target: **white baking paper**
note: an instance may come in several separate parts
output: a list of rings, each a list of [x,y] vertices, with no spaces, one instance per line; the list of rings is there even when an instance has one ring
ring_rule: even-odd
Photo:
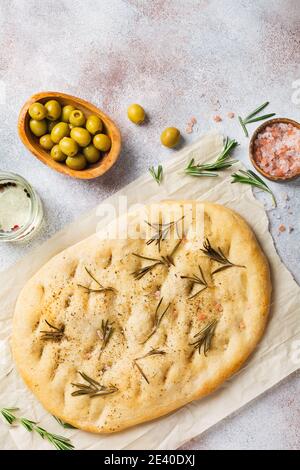
[[[221,134],[211,133],[206,135],[193,145],[181,151],[168,165],[164,165],[165,175],[163,184],[159,187],[149,174],[144,175],[105,201],[114,205],[118,211],[119,195],[127,196],[129,206],[138,203],[146,203],[166,199],[191,199],[208,200],[223,204],[234,209],[246,219],[255,232],[271,266],[273,289],[272,305],[269,322],[264,337],[254,353],[241,370],[211,396],[194,402],[163,418],[111,435],[95,435],[76,430],[65,430],[44,410],[19,377],[11,358],[9,343],[15,301],[23,285],[43,264],[60,251],[94,233],[98,224],[105,226],[109,221],[97,208],[67,227],[27,256],[13,267],[0,274],[0,407],[19,407],[22,415],[37,421],[49,431],[62,434],[70,438],[77,449],[174,449],[202,432],[259,395],[300,367],[300,289],[277,255],[268,228],[268,221],[264,208],[253,196],[250,187],[246,185],[230,184],[232,169],[227,170],[217,178],[194,178],[184,175],[183,170],[186,163],[193,157],[198,161],[205,162],[216,156],[222,148],[223,140]],[[0,426],[0,449],[47,449],[52,447],[46,441],[18,426],[10,427],[1,421]],[[243,167],[238,164],[235,169]]]

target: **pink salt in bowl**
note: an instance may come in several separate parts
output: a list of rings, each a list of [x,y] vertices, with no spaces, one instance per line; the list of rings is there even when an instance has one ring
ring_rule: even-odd
[[[275,118],[265,122],[256,129],[250,141],[249,152],[250,159],[254,167],[265,177],[274,181],[286,181],[294,179],[300,176],[300,123],[287,118]]]

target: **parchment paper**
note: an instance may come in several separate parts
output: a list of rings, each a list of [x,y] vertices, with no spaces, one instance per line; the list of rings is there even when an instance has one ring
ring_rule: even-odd
[[[23,285],[43,264],[60,251],[95,232],[98,223],[104,226],[108,223],[107,216],[98,214],[97,208],[67,227],[27,256],[13,267],[0,274],[0,407],[18,407],[24,416],[37,421],[48,430],[70,437],[77,449],[174,449],[191,439],[256,397],[300,367],[300,289],[277,255],[268,228],[268,221],[264,208],[253,196],[250,186],[230,183],[231,168],[217,178],[192,178],[183,174],[184,165],[191,158],[204,162],[216,156],[222,148],[223,142],[221,135],[214,133],[204,135],[197,143],[181,151],[165,168],[165,179],[163,185],[159,188],[149,174],[143,176],[106,200],[117,208],[119,195],[127,195],[129,205],[167,199],[194,199],[214,201],[233,208],[245,218],[254,230],[271,265],[273,289],[273,295],[270,319],[265,335],[252,356],[241,370],[221,387],[217,392],[206,398],[192,403],[166,417],[141,425],[120,433],[105,436],[89,434],[78,430],[65,430],[44,410],[19,377],[11,358],[9,343],[12,316],[16,299]],[[51,445],[19,426],[11,427],[0,423],[0,449],[48,449]],[[237,164],[235,170],[242,166]]]

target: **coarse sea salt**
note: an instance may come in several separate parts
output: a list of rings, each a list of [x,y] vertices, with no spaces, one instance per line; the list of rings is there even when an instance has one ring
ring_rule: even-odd
[[[258,134],[254,144],[254,158],[257,164],[263,171],[271,176],[280,177],[286,176],[291,178],[300,172],[300,129],[290,123],[275,123],[266,127],[266,129]]]

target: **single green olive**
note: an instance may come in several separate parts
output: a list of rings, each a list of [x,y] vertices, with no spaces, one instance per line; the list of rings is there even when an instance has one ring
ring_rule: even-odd
[[[59,143],[62,138],[69,136],[70,132],[69,126],[67,123],[63,122],[60,122],[54,126],[51,132],[51,138],[54,143]]]
[[[97,162],[100,160],[101,154],[99,150],[92,144],[89,145],[83,149],[83,153],[87,161],[92,164]]]
[[[71,124],[76,127],[82,126],[85,124],[86,120],[84,115],[82,111],[78,110],[74,110],[70,112],[69,120],[70,124]]]
[[[48,132],[51,134],[52,131],[55,126],[55,125],[59,123],[59,121],[48,121]]]
[[[128,107],[127,112],[128,118],[134,123],[138,125],[143,123],[145,119],[145,112],[143,108],[143,107],[138,104],[132,104]]]
[[[31,119],[29,124],[31,131],[35,136],[40,137],[45,134],[47,133],[47,124],[46,120],[39,120]]]
[[[81,154],[79,154],[71,158],[70,155],[66,160],[66,164],[70,169],[75,170],[81,170],[85,169],[87,165],[87,161],[85,157]]]
[[[53,121],[58,120],[61,114],[61,106],[59,102],[55,100],[50,100],[44,104],[47,111],[47,119],[51,120],[49,121]]]
[[[87,120],[86,123],[86,128],[90,133],[94,135],[98,132],[101,132],[103,128],[103,124],[101,119],[98,116],[94,115],[90,115]]]
[[[54,143],[51,138],[50,134],[45,134],[40,138],[39,142],[42,148],[46,150],[51,150],[54,145]]]
[[[93,143],[95,147],[99,150],[103,152],[106,152],[110,150],[111,146],[111,141],[110,137],[105,134],[96,134],[93,139]]]
[[[66,154],[63,153],[59,146],[60,145],[54,145],[51,150],[51,156],[53,159],[54,160],[58,162],[63,162],[65,161],[67,157]]]
[[[177,128],[171,127],[169,127],[164,130],[161,135],[161,144],[169,148],[175,147],[178,143],[180,139],[180,132]]]
[[[73,139],[68,137],[64,137],[59,143],[59,147],[63,153],[67,155],[68,157],[72,157],[76,155],[78,151],[78,145]]]
[[[45,107],[42,103],[36,102],[29,107],[29,111],[28,111],[31,118],[39,121],[46,118],[47,112],[46,108]]]
[[[61,122],[62,121],[68,123],[69,121],[70,116],[71,112],[75,110],[75,107],[71,105],[67,105],[62,108]]]
[[[87,129],[81,128],[83,127],[73,127],[75,128],[71,129],[70,135],[72,139],[73,139],[82,147],[86,147],[91,141],[91,136]]]

